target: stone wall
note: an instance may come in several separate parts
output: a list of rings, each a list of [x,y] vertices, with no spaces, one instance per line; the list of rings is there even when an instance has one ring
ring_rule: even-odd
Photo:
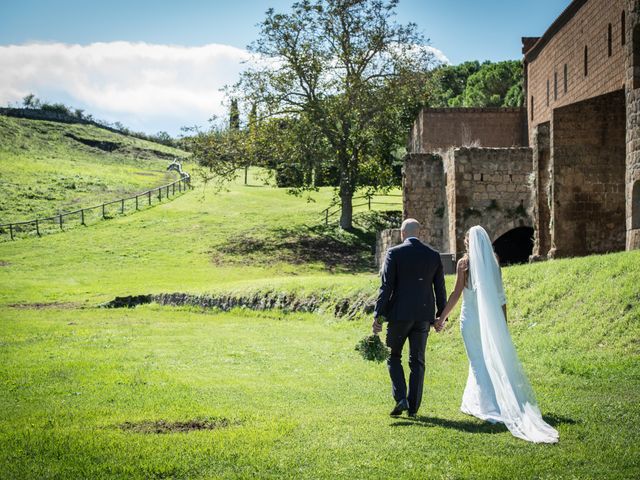
[[[401,237],[400,229],[389,229],[378,232],[377,237],[375,261],[378,269],[381,269],[388,249],[400,244],[402,242]],[[456,259],[456,255],[448,253],[440,253],[440,256],[443,268],[445,274],[455,274]]]
[[[464,251],[464,233],[473,225],[482,224],[494,239],[514,228],[522,226],[533,226],[532,213],[532,196],[529,181],[532,170],[532,151],[526,147],[513,148],[460,148],[450,149],[440,154],[411,154],[406,157],[403,177],[404,203],[404,218],[413,217],[422,224],[421,237],[437,250],[456,254]]]
[[[447,187],[450,196],[454,196],[455,200],[450,206],[449,214],[451,229],[448,252],[464,252],[464,233],[474,225],[482,225],[494,240],[511,229],[523,226],[533,227],[532,210],[532,196],[529,182],[532,170],[532,152],[530,148],[458,148],[453,150],[453,157],[450,161],[453,171]]]
[[[628,37],[622,29],[622,12],[625,11],[625,30],[629,30],[629,2],[622,0],[574,0],[531,49],[529,41],[525,47],[529,47],[525,53],[526,96],[529,126],[529,140],[533,142],[534,129],[536,125],[550,121],[553,109],[611,92],[622,89],[625,83],[625,48],[628,41],[623,46],[623,38]],[[611,49],[609,52],[609,27],[611,31]],[[587,68],[585,75],[585,47]]]
[[[550,154],[550,123],[544,123],[536,126],[533,137],[532,150],[533,163],[532,168],[533,174],[532,193],[534,197],[533,206],[533,219],[536,226],[534,239],[534,243],[532,255],[533,259],[544,259],[551,248],[551,206],[552,190]]]
[[[377,233],[376,249],[375,256],[376,267],[381,268],[388,249],[401,243],[401,238],[400,229],[387,229]]]
[[[551,256],[573,256],[624,250],[625,246],[625,148],[626,121],[624,91],[618,91],[566,106],[554,109],[551,125],[551,155],[553,184],[552,221],[552,247]]]
[[[626,245],[627,250],[640,248],[640,1],[629,2],[628,28],[626,38],[625,66],[626,86],[626,185],[625,189]]]
[[[413,153],[428,153],[453,147],[466,146],[499,147],[520,146],[527,146],[526,121],[526,114],[523,108],[451,108],[441,109],[425,108],[419,114],[412,128],[408,143],[408,150]]]
[[[403,172],[403,218],[415,218],[422,226],[419,237],[439,251],[446,251],[444,240],[445,221],[444,217],[446,209],[445,185],[446,183],[442,157],[437,154],[410,154],[405,157]]]

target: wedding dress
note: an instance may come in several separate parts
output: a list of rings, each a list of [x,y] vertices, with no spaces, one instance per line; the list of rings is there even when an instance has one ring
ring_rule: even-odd
[[[543,420],[532,389],[519,361],[506,323],[502,307],[506,302],[500,272],[488,234],[482,227],[476,226],[469,231],[469,257],[468,282],[463,291],[463,301],[461,315],[461,330],[470,365],[467,383],[463,396],[461,411],[487,421],[504,423],[514,436],[529,441],[539,443],[554,443],[558,441],[558,432]]]

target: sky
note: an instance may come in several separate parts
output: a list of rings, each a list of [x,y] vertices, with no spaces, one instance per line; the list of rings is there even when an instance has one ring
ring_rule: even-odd
[[[294,0],[0,0],[0,106],[17,105],[26,94],[33,93],[42,100],[65,103],[109,122],[119,121],[131,129],[148,133],[165,131],[178,136],[181,126],[204,125],[212,115],[224,115],[222,87],[236,82],[248,55],[246,47],[258,37],[258,25],[268,7],[283,12],[288,11]],[[521,37],[541,35],[571,1],[567,0],[507,0],[495,1],[461,0],[400,0],[396,19],[400,23],[414,22],[429,40],[429,44],[443,62],[457,64],[467,60],[496,60],[521,59]]]

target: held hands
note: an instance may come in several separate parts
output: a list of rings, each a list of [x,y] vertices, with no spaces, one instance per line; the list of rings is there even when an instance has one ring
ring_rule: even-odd
[[[443,318],[437,317],[434,326],[435,329],[438,333],[442,331],[444,328],[446,320],[446,318]]]

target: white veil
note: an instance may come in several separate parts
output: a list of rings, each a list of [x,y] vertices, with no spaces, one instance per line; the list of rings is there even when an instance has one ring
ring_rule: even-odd
[[[497,402],[500,409],[500,419],[514,436],[533,442],[554,443],[558,441],[558,432],[544,421],[537,405],[534,393],[518,359],[512,340],[507,327],[502,307],[505,302],[501,275],[488,234],[481,226],[475,226],[469,230],[469,264],[471,287],[476,291],[482,348],[485,363],[494,388]]]

